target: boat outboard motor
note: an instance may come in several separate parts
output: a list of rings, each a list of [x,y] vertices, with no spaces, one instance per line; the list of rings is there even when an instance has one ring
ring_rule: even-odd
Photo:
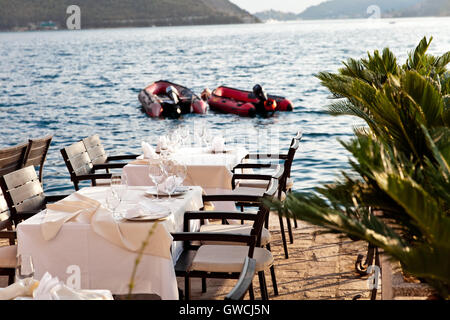
[[[269,99],[266,93],[262,87],[258,84],[253,87],[253,93],[260,102],[264,102]]]
[[[164,111],[168,117],[174,118],[178,118],[181,116],[182,112],[180,105],[180,100],[178,90],[174,87],[169,85],[166,89],[166,94],[169,98],[171,101],[171,103],[167,103],[164,107]]]

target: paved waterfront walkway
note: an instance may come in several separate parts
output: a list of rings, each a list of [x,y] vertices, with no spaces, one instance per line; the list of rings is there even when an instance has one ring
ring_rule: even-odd
[[[365,242],[354,242],[346,238],[342,238],[336,235],[324,234],[318,234],[319,229],[299,221],[299,228],[294,230],[294,244],[289,244],[289,252],[290,258],[286,260],[283,252],[278,220],[277,216],[271,216],[272,249],[275,259],[275,264],[280,296],[274,297],[271,279],[269,275],[266,276],[270,299],[277,300],[350,300],[359,294],[364,299],[368,299],[370,295],[367,285],[367,277],[361,278],[354,272],[354,263],[358,253],[365,254],[366,246]],[[208,290],[205,294],[201,294],[201,283],[199,279],[192,279],[192,300],[221,300],[232,288],[237,280],[225,280],[207,279]],[[256,299],[260,299],[259,286],[256,276],[254,283]],[[0,287],[6,286],[6,279],[0,276]],[[179,287],[184,288],[183,281],[179,280]]]

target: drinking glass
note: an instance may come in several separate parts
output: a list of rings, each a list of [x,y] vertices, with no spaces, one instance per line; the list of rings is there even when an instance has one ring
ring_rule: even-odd
[[[22,280],[33,277],[35,272],[32,257],[31,255],[24,254],[22,255],[18,255],[17,259],[16,270],[16,279],[18,280]]]
[[[114,219],[118,218],[116,211],[119,206],[121,201],[120,200],[117,194],[113,189],[114,188],[109,188],[111,189],[107,192],[106,199],[106,203],[107,207],[112,213],[112,215]]]
[[[161,162],[150,162],[148,169],[148,173],[150,178],[155,185],[156,187],[156,191],[157,199],[159,199],[159,185],[166,179],[167,175],[167,174]]]

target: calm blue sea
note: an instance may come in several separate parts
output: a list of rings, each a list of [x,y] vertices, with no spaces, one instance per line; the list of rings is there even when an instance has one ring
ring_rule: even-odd
[[[258,147],[252,143],[259,136],[259,146],[264,145],[264,137],[280,138],[280,146],[286,150],[295,131],[301,129],[304,133],[304,140],[294,163],[293,175],[298,190],[309,190],[324,183],[333,182],[340,171],[348,168],[348,154],[339,144],[338,139],[347,140],[351,138],[353,127],[362,125],[359,120],[348,117],[331,117],[325,112],[329,94],[313,75],[321,71],[336,71],[347,58],[364,56],[368,51],[390,47],[403,61],[424,35],[435,37],[430,53],[442,54],[450,49],[450,18],[422,18],[418,19],[315,21],[271,24],[123,29],[0,33],[0,147],[10,146],[34,137],[42,136],[50,133],[54,136],[45,169],[45,189],[50,192],[66,192],[73,189],[59,149],[98,132],[109,154],[139,153],[141,140],[154,139],[184,123],[192,127],[203,124],[224,132],[230,140],[247,141],[251,150]],[[210,112],[206,115],[189,115],[180,120],[149,119],[141,110],[137,97],[140,90],[152,82],[165,79],[190,87],[199,93],[206,87],[213,89],[221,85],[250,89],[258,82],[270,93],[286,96],[294,102],[295,113],[281,113],[270,119],[250,119]]]

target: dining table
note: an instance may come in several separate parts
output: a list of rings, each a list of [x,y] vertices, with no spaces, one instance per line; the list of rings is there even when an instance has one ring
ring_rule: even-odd
[[[234,167],[241,163],[248,154],[248,150],[241,146],[230,146],[219,152],[215,152],[209,147],[182,147],[169,154],[169,158],[187,166],[187,174],[183,185],[192,185],[201,186],[207,194],[219,192],[223,190],[228,190],[232,189],[232,171]],[[127,184],[133,186],[150,186],[154,185],[149,176],[148,171],[148,162],[144,159],[139,159],[126,165],[123,169],[123,175],[127,180]]]
[[[46,209],[23,222],[17,226],[18,254],[31,255],[35,269],[34,279],[40,279],[46,272],[77,289],[88,290],[110,290],[113,294],[120,295],[128,294],[131,281],[133,285],[133,293],[142,294],[156,294],[164,300],[178,300],[178,288],[174,268],[174,264],[182,250],[182,243],[174,242],[171,233],[183,231],[184,212],[200,210],[203,206],[202,196],[203,190],[198,186],[186,187],[184,191],[170,198],[164,197],[155,198],[148,186],[127,186],[118,212],[130,212],[145,205],[148,209],[154,206],[167,209],[166,214],[154,219],[128,219],[126,214],[114,215],[108,208],[106,201],[110,187],[91,187],[83,189],[54,204],[48,205]],[[143,254],[137,266],[134,282],[130,280],[139,254]],[[199,222],[192,221],[190,227],[193,232],[199,229]]]

